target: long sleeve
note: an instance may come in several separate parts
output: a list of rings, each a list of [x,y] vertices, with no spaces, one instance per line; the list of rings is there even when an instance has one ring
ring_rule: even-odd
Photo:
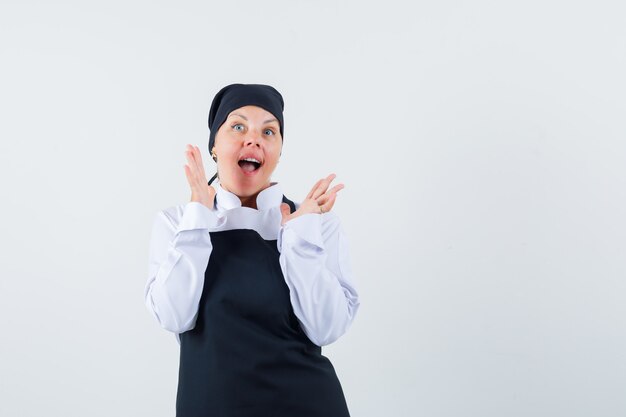
[[[348,330],[360,306],[359,297],[349,264],[348,242],[339,220],[333,212],[321,214],[309,213],[288,221],[280,230],[277,244],[280,251],[280,265],[290,291],[291,303],[304,331],[312,342],[319,346],[327,345],[335,341]]]
[[[145,304],[162,328],[175,333],[178,340],[178,334],[191,329],[195,326],[199,301],[203,290],[205,272],[212,249],[209,229],[224,220],[217,217],[216,213],[199,202],[190,202],[176,212],[168,210],[158,212],[154,219],[149,252],[149,276],[144,289]]]

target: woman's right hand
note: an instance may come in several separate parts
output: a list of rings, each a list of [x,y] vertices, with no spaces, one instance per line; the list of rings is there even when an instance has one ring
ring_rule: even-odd
[[[212,210],[214,206],[214,200],[216,192],[215,188],[209,185],[205,173],[200,151],[198,147],[188,144],[185,152],[188,162],[184,167],[186,176],[191,189],[191,201],[195,202],[199,202],[203,204],[207,207]]]

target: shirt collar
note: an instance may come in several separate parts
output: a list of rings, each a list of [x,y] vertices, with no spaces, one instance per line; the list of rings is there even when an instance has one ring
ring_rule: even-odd
[[[283,193],[279,183],[272,183],[270,186],[264,189],[257,195],[256,202],[258,210],[266,210],[278,206],[282,203]],[[235,208],[242,207],[241,201],[237,195],[221,187],[219,181],[215,184],[217,203],[218,207],[224,210],[229,210]]]

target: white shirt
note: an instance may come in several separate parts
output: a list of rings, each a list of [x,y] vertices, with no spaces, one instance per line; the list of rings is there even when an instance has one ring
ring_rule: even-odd
[[[257,209],[242,206],[238,196],[222,188],[219,183],[215,183],[217,202],[213,210],[198,202],[191,202],[159,211],[154,219],[149,252],[149,274],[144,293],[146,306],[162,328],[174,333],[180,345],[179,334],[194,328],[212,246],[209,232],[237,229],[253,229],[265,240],[276,239],[281,269],[290,291],[290,299],[295,314],[306,335],[318,346],[327,345],[335,341],[348,330],[360,305],[359,297],[349,264],[348,243],[337,215],[331,211],[323,214],[309,213],[290,220],[281,226],[282,216],[280,210],[283,192],[277,182],[257,194]],[[301,204],[295,203],[297,209]]]

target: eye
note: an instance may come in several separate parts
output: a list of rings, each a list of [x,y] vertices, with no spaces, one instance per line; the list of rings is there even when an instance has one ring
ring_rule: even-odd
[[[237,124],[232,125],[232,128],[235,130],[242,131],[244,127],[243,124],[239,123]],[[242,129],[237,129],[237,127],[241,127]]]
[[[273,135],[276,133],[271,129],[266,129],[265,132],[265,134],[269,135]]]

